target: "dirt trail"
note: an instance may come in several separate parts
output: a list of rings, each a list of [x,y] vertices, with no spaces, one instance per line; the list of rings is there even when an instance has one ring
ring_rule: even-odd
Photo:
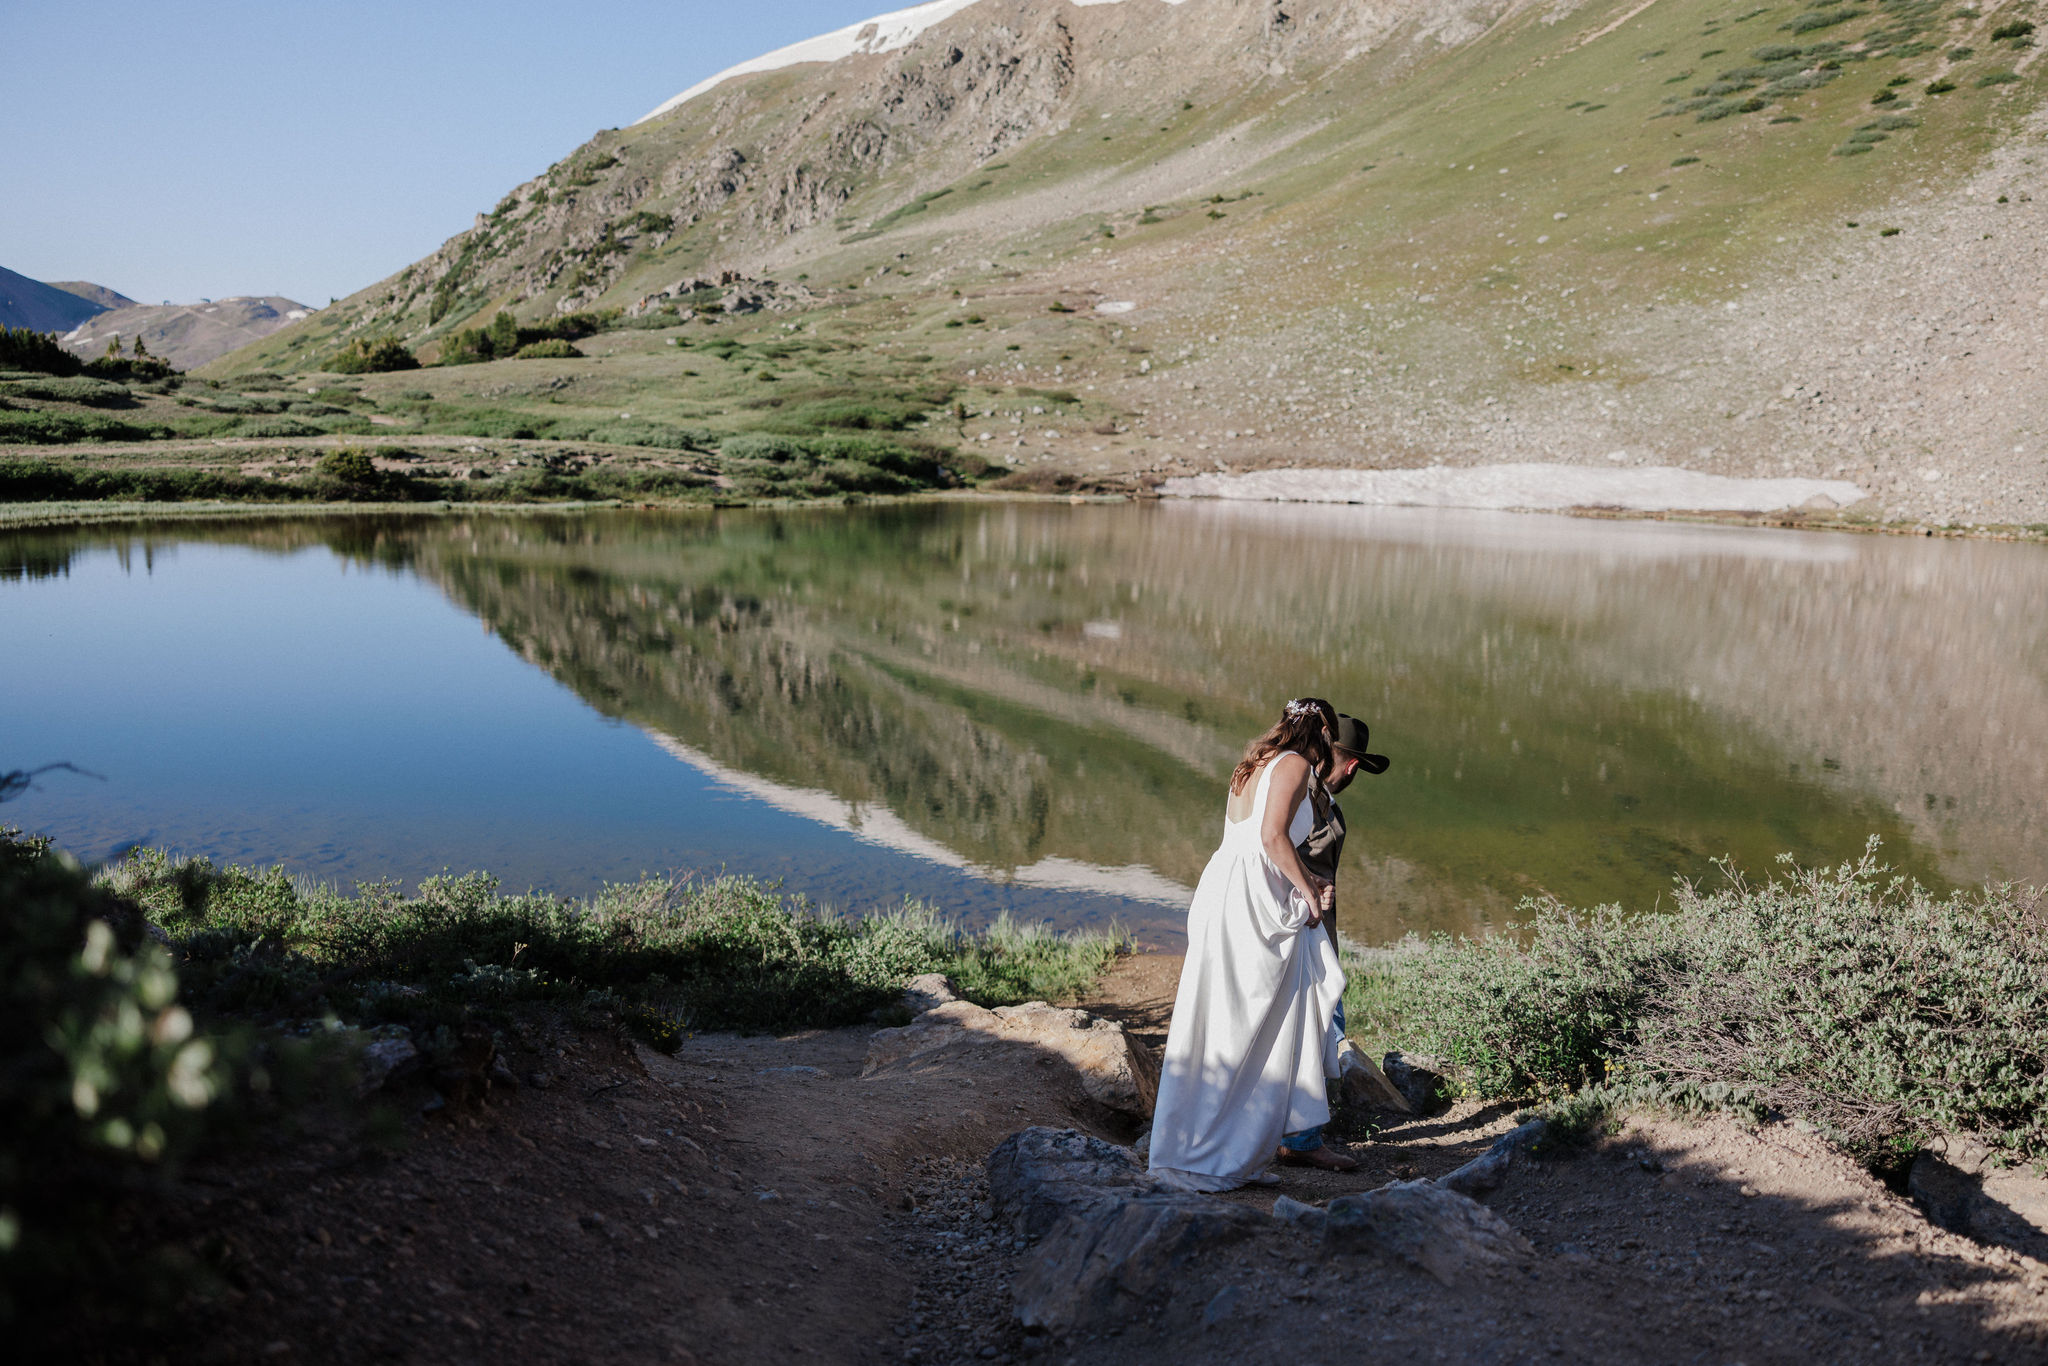
[[[426,1117],[397,1152],[317,1139],[193,1172],[158,1224],[222,1271],[224,1292],[194,1316],[176,1359],[200,1362],[917,1362],[1045,1359],[1058,1362],[1325,1361],[1372,1351],[1423,1361],[2048,1361],[2048,1277],[2039,1264],[1944,1233],[1812,1135],[1779,1123],[1752,1133],[1730,1122],[1645,1121],[1585,1153],[1521,1166],[1490,1203],[1538,1247],[1533,1271],[1445,1289],[1422,1273],[1376,1262],[1324,1261],[1290,1228],[1197,1258],[1168,1304],[1138,1307],[1115,1336],[1056,1341],[1026,1337],[1008,1319],[1007,1281],[1025,1248],[990,1218],[980,1163],[1001,1137],[1032,1123],[1114,1129],[1059,1063],[1019,1045],[940,1053],[864,1082],[867,1029],[772,1037],[694,1036],[672,1058],[599,1036],[529,1039],[512,1069],[547,1079]],[[1361,1170],[1346,1176],[1283,1168],[1281,1185],[1229,1196],[1263,1209],[1281,1192],[1309,1201],[1455,1167],[1507,1126],[1506,1112],[1470,1107],[1395,1128],[1359,1148]],[[1121,964],[1089,1005],[1147,1035],[1163,1034],[1179,960],[1144,954]],[[1206,1312],[1229,1286],[1228,1313]]]

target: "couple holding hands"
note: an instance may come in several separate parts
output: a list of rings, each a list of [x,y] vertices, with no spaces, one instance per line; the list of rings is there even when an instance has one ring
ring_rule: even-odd
[[[1276,1180],[1266,1169],[1276,1159],[1340,1172],[1356,1168],[1356,1160],[1324,1145],[1320,1131],[1329,1118],[1325,1078],[1337,1076],[1345,980],[1336,952],[1334,881],[1345,835],[1343,815],[1333,799],[1359,771],[1381,774],[1389,760],[1368,752],[1369,728],[1320,698],[1290,700],[1277,723],[1251,743],[1231,776],[1221,844],[1203,871],[1188,914],[1188,949],[1174,1005],[1150,1140],[1151,1173],[1184,1190],[1216,1191]]]

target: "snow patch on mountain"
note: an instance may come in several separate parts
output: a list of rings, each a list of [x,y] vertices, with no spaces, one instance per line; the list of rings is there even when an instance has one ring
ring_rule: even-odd
[[[885,53],[906,47],[924,30],[972,6],[980,0],[931,0],[923,4],[884,14],[776,50],[725,69],[677,94],[637,121],[643,123],[666,114],[731,78],[774,70],[805,63],[829,63],[852,55]],[[1080,7],[1124,2],[1120,0],[1065,0]],[[1186,0],[1157,0],[1161,3],[1180,4]]]

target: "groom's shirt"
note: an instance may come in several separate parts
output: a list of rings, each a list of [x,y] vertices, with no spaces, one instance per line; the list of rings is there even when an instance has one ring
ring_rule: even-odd
[[[1346,833],[1343,814],[1319,776],[1311,772],[1308,793],[1314,817],[1314,824],[1310,832],[1295,848],[1307,871],[1326,881],[1335,882]]]

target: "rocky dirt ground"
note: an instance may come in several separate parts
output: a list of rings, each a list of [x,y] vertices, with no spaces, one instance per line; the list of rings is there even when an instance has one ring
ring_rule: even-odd
[[[1029,1124],[1078,1125],[1126,1141],[1130,1124],[1092,1104],[1065,1066],[1023,1044],[946,1049],[862,1081],[869,1031],[848,1029],[775,1037],[693,1036],[671,1057],[601,1036],[534,1029],[507,1057],[521,1083],[422,1117],[395,1146],[309,1139],[191,1171],[176,1204],[151,1220],[218,1269],[221,1288],[157,1359],[202,1362],[904,1362],[1322,1362],[1374,1352],[1427,1362],[2037,1362],[2048,1358],[2048,1272],[2039,1263],[1935,1229],[1909,1204],[1797,1126],[1641,1118],[1582,1152],[1519,1164],[1489,1203],[1537,1249],[1528,1267],[1447,1286],[1401,1264],[1321,1255],[1311,1236],[1279,1221],[1253,1239],[1198,1254],[1168,1294],[1097,1334],[1026,1334],[1011,1315],[1008,1283],[1032,1247],[995,1218],[982,1162],[1001,1138]],[[1265,1211],[1280,1193],[1308,1202],[1456,1167],[1509,1126],[1504,1110],[1468,1107],[1395,1126],[1358,1145],[1360,1171],[1340,1176],[1287,1167],[1279,1184],[1227,1197]],[[1089,1006],[1156,1037],[1169,1011],[1178,960],[1145,954],[1123,963]]]

